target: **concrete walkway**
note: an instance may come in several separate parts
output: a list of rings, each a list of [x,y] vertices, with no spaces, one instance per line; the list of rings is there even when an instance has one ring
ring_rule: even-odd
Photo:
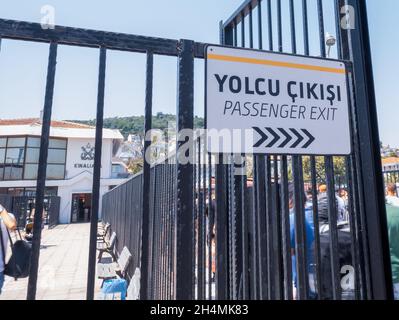
[[[88,268],[89,224],[73,224],[69,225],[61,225],[51,230],[43,229],[42,244],[40,259],[39,274],[37,288],[37,300],[85,300],[86,296],[87,268]],[[23,279],[16,282],[12,279],[7,277],[0,300],[25,300],[26,298],[28,279]],[[96,280],[96,292],[99,292],[101,282]]]

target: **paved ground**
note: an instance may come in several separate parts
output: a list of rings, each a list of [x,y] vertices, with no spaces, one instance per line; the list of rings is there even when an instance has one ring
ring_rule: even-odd
[[[43,229],[42,246],[40,260],[37,296],[37,300],[84,300],[86,296],[86,289],[88,258],[89,234],[89,224],[73,224],[69,225],[61,225],[51,230]],[[27,283],[27,279],[19,280],[17,282],[7,277],[0,300],[26,300]],[[101,282],[96,281],[96,292],[98,292]]]

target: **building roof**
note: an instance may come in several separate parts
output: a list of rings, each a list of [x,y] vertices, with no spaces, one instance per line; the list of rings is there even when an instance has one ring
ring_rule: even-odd
[[[0,119],[0,126],[7,126],[26,125],[30,125],[34,126],[35,125],[40,126],[41,124],[41,119],[37,118],[28,118],[24,119]],[[73,122],[53,120],[52,122],[51,120],[51,127],[60,128],[69,128],[90,129],[94,129],[95,127],[83,124]]]
[[[24,119],[0,119],[0,136],[30,135],[39,136],[41,135],[41,127],[42,121],[38,118],[26,118]],[[95,127],[83,124],[67,121],[51,120],[50,137],[76,138],[95,138]],[[119,130],[107,129],[103,129],[103,139],[110,139],[123,140],[123,137]]]
[[[384,165],[395,164],[399,164],[399,158],[395,157],[388,157],[390,158],[386,158],[382,159],[382,164]]]

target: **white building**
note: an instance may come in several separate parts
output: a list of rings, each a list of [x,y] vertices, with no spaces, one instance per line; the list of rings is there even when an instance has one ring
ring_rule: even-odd
[[[52,121],[50,133],[49,151],[47,165],[46,195],[57,195],[61,198],[59,223],[85,222],[89,220],[91,209],[91,198],[93,178],[95,133],[95,127],[63,121]],[[17,119],[15,120],[0,120],[0,194],[25,195],[35,194],[36,182],[39,157],[41,129],[40,119]],[[103,129],[103,135],[100,198],[111,188],[124,182],[128,175],[125,167],[118,163],[113,164],[112,159],[124,138],[118,130]]]

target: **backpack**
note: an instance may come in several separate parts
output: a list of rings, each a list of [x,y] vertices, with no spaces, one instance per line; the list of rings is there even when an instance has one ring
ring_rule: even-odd
[[[320,240],[321,262],[320,270],[321,276],[321,289],[320,298],[323,300],[332,300],[333,296],[332,279],[330,247],[330,232],[320,233]],[[352,241],[350,232],[347,232],[339,229],[337,230],[338,236],[338,249],[337,256],[339,260],[339,266],[340,272],[342,267],[347,266],[353,266],[352,258],[351,245]],[[341,273],[341,281],[343,275]],[[348,291],[346,294],[350,294]]]
[[[31,244],[23,240],[18,229],[18,232],[20,239],[13,243],[12,239],[7,229],[7,232],[9,239],[12,251],[12,255],[7,264],[5,262],[5,245],[3,241],[2,230],[0,226],[0,239],[3,255],[2,259],[4,260],[5,267],[4,274],[13,278],[16,280],[19,279],[26,278],[29,276],[30,266],[30,261],[32,248]]]

